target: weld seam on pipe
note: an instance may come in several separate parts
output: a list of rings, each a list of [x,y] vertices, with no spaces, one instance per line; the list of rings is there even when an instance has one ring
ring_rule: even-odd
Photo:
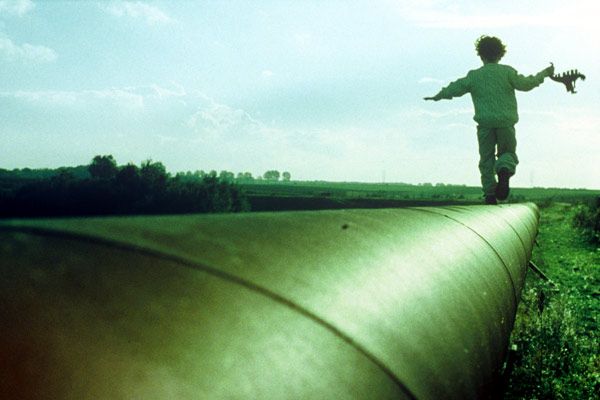
[[[0,232],[20,232],[45,237],[52,237],[78,241],[127,251],[131,251],[176,263],[185,267],[201,271],[218,278],[243,287],[253,292],[266,297],[290,309],[320,325],[353,348],[365,357],[386,375],[409,398],[414,400],[418,399],[394,373],[391,369],[357,342],[334,325],[294,302],[270,290],[252,282],[201,263],[195,262],[189,259],[146,247],[86,234],[77,234],[66,231],[60,231],[47,228],[10,226],[0,226]]]
[[[493,251],[501,262],[506,272],[511,284],[513,295],[515,300],[515,304],[519,303],[518,295],[516,292],[516,286],[512,276],[508,267],[502,258],[500,254],[492,244],[484,237],[478,232],[469,226],[458,220],[447,215],[444,215],[449,219],[458,223],[464,226],[473,232],[485,242]]]
[[[487,246],[491,248],[494,253],[500,261],[506,273],[511,284],[513,296],[515,300],[515,304],[519,304],[519,299],[516,291],[516,287],[513,279],[511,275],[508,267],[502,258],[500,254],[489,241],[482,236],[482,235],[472,228],[464,223],[456,219],[445,214],[441,214],[437,212],[422,209],[418,209],[421,211],[437,215],[441,215],[458,224],[468,229],[477,235]]]
[[[531,238],[536,238],[539,230],[536,225],[536,232],[532,232],[530,228],[529,224],[524,224],[525,228],[529,234]],[[506,210],[513,215],[514,217],[514,215],[513,211],[509,208]],[[539,215],[537,211],[536,212],[537,216],[538,214],[538,221],[539,219]],[[504,218],[502,219],[506,221],[506,219]]]
[[[513,225],[505,218],[501,216],[500,216],[505,224],[507,224],[515,233],[521,243],[525,253],[527,255],[529,252],[524,240],[520,235]],[[524,224],[526,229],[529,234],[531,234],[531,233],[527,225],[529,224]]]

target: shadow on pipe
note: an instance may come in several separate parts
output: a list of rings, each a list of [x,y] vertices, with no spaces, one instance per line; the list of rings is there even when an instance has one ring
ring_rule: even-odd
[[[376,398],[461,399],[485,397],[504,360],[518,302],[540,217],[534,204],[367,210],[45,220],[0,221],[0,397],[55,399],[142,398],[295,398]]]

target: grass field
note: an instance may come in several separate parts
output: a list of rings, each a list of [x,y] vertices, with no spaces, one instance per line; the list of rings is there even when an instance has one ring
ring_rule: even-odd
[[[598,321],[600,313],[600,249],[586,241],[583,236],[573,227],[572,220],[577,206],[566,203],[553,203],[541,208],[540,232],[538,238],[539,247],[534,250],[533,260],[553,282],[555,286],[543,280],[529,270],[512,337],[513,363],[505,399],[597,399],[600,392],[600,366]]]
[[[429,184],[413,185],[398,183],[364,183],[342,182],[305,182],[301,181],[281,182],[273,182],[255,181],[255,182],[239,184],[247,195],[253,211],[271,211],[344,208],[376,208],[463,204],[482,204],[481,188],[462,185]],[[512,188],[508,202],[518,202],[531,201],[541,204],[547,204],[553,201],[566,202],[576,202],[588,198],[600,197],[600,190],[548,188]]]

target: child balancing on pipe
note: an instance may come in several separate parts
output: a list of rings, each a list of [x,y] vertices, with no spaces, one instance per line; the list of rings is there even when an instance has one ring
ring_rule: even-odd
[[[505,200],[509,193],[509,178],[515,174],[518,159],[516,153],[516,141],[514,125],[518,122],[517,104],[515,90],[528,91],[538,86],[547,78],[555,73],[552,65],[534,75],[523,76],[510,66],[498,63],[506,51],[505,46],[498,37],[482,36],[475,42],[477,53],[484,64],[480,68],[469,71],[466,76],[451,83],[433,97],[427,97],[423,99],[437,101],[461,96],[467,93],[471,94],[475,112],[474,119],[477,123],[477,132],[480,158],[479,167],[483,191],[486,204],[497,204],[497,200]]]

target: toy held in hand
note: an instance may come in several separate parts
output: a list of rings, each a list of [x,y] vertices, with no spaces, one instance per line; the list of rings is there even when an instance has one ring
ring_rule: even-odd
[[[564,72],[561,74],[555,74],[550,76],[551,79],[557,82],[562,82],[565,86],[567,91],[572,93],[576,93],[575,88],[575,81],[579,78],[585,81],[585,75],[581,74],[577,69]]]

